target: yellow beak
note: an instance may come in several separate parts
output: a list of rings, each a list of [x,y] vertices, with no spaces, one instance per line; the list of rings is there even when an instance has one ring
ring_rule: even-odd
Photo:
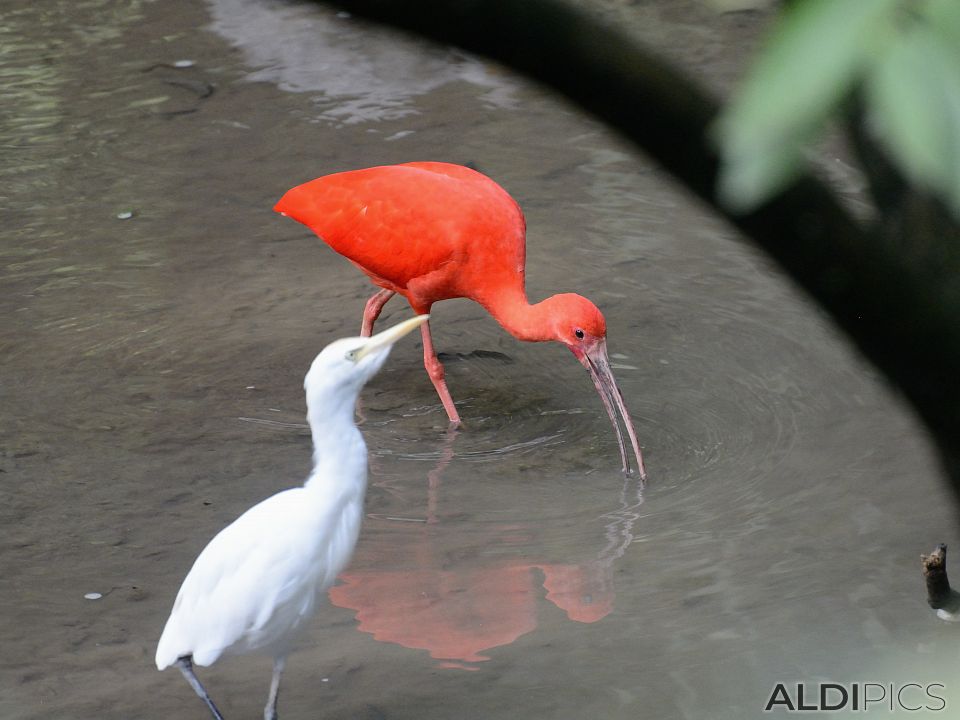
[[[384,347],[394,344],[398,340],[429,320],[429,313],[413,317],[377,334],[370,337],[355,352],[354,359],[357,363],[365,356]]]

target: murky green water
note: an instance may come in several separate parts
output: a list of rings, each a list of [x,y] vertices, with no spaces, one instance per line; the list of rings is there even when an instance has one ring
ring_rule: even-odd
[[[290,663],[280,710],[285,718],[758,718],[776,682],[944,682],[951,708],[958,704],[956,629],[938,622],[925,606],[917,556],[939,542],[957,543],[956,507],[942,486],[925,436],[901,404],[790,285],[648,163],[592,121],[496,66],[403,39],[326,10],[269,0],[214,0],[211,4],[89,1],[12,4],[0,11],[0,209],[0,357],[1,605],[0,716],[7,718],[202,718],[205,710],[178,675],[153,668],[154,646],[182,577],[208,538],[252,503],[303,478],[310,463],[301,382],[311,359],[331,338],[356,332],[369,286],[351,266],[271,207],[288,187],[329,171],[417,159],[471,162],[506,186],[527,211],[530,296],[577,290],[597,302],[607,315],[610,351],[649,464],[647,488],[621,477],[615,440],[588,377],[563,348],[518,344],[467,300],[436,305],[434,333],[467,428],[451,436],[414,342],[403,344],[363,396],[363,428],[373,456],[368,515],[355,560]],[[607,7],[716,88],[727,88],[762,21],[754,14],[712,15],[688,4]],[[270,677],[268,660],[238,657],[200,673],[228,718],[259,717]],[[384,312],[387,323],[410,312],[396,299]]]

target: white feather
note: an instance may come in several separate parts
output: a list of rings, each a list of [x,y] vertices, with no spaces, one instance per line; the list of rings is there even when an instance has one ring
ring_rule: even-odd
[[[157,647],[156,666],[161,670],[188,656],[197,665],[208,666],[225,654],[262,651],[275,657],[275,683],[298,632],[312,614],[318,600],[349,562],[360,531],[367,476],[367,449],[352,417],[360,389],[382,366],[394,341],[427,320],[421,315],[370,338],[351,338],[334,342],[316,357],[304,381],[314,448],[314,467],[304,486],[282,491],[255,505],[217,534],[200,553],[182,584]],[[266,712],[275,712],[275,691]]]

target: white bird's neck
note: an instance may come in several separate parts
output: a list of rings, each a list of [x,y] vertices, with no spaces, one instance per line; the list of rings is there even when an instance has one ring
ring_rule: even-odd
[[[307,418],[311,429],[313,444],[313,468],[305,484],[308,488],[317,483],[341,482],[347,478],[361,478],[361,488],[365,487],[367,472],[367,449],[362,436],[354,421],[356,396],[343,392],[310,399]]]

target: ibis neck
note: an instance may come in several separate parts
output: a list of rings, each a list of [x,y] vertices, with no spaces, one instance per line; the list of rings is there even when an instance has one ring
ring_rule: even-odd
[[[366,477],[367,450],[361,434],[354,423],[356,395],[342,392],[312,399],[308,406],[307,418],[311,430],[313,445],[313,468],[306,484],[307,488],[322,477],[326,483],[332,478]]]
[[[505,330],[519,340],[531,342],[547,341],[556,339],[551,316],[546,300],[530,305],[523,288],[499,291],[479,300],[480,304],[490,313]]]

